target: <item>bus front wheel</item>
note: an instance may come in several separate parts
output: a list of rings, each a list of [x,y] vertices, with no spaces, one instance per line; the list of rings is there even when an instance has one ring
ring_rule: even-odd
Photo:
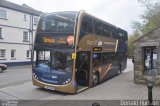
[[[119,65],[118,74],[119,76],[121,73],[121,65]]]
[[[93,76],[93,86],[94,86],[98,85],[99,81],[99,75],[97,71]]]

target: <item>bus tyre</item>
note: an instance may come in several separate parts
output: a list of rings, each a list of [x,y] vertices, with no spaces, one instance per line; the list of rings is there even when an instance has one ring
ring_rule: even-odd
[[[93,76],[93,86],[95,86],[99,84],[99,76],[97,71]]]
[[[119,66],[118,73],[119,76],[121,73],[121,66]]]

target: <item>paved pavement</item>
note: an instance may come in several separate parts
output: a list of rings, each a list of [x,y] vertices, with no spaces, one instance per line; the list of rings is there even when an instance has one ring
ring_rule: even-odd
[[[23,104],[24,105],[29,106],[28,105],[32,106],[36,105],[39,106],[43,106],[44,104],[48,104],[48,106],[55,104],[57,104],[54,106],[61,106],[65,104],[65,106],[91,106],[92,103],[95,102],[94,100],[98,100],[97,102],[99,102],[102,106],[106,106],[107,102],[108,104],[117,106],[122,102],[120,101],[115,101],[117,100],[147,100],[147,98],[148,94],[146,85],[140,85],[134,84],[133,79],[133,65],[131,61],[132,60],[128,60],[128,64],[127,68],[122,74],[111,79],[95,87],[86,90],[78,94],[74,95],[66,94],[54,91],[46,90],[32,85],[31,78],[31,66],[15,68],[10,68],[6,71],[4,73],[0,73],[0,100],[20,100]],[[156,100],[160,100],[160,86],[157,86],[153,88],[153,99]],[[25,100],[42,100],[40,101],[23,101]],[[63,100],[64,101],[59,101],[59,100]],[[106,100],[110,100],[110,101],[106,101]]]

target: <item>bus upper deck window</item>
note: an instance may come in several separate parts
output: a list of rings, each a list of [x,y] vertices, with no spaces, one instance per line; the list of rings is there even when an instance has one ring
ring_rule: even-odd
[[[102,31],[103,27],[102,28],[102,23],[97,21],[94,21],[94,30],[95,34],[100,35],[102,35]]]
[[[83,17],[82,23],[82,27],[81,27],[83,31],[87,32],[92,33],[92,19],[88,17]]]
[[[103,36],[109,37],[109,26],[105,25],[103,25]]]

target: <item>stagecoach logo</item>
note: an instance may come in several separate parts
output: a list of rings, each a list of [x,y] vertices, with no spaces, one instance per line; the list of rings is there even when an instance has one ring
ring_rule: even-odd
[[[103,44],[102,40],[101,42],[100,40],[98,43],[98,46],[102,46]]]
[[[98,40],[93,41],[89,40],[87,40],[87,45],[94,46],[102,46],[103,44],[103,42],[98,39]]]
[[[87,40],[86,44],[90,46],[103,47],[103,50],[115,50],[116,52],[117,48],[118,41],[102,41],[98,39],[96,40]],[[94,50],[95,50],[95,49],[94,48]],[[101,50],[102,50],[102,49],[101,48]]]
[[[90,41],[92,40],[87,40],[87,45],[94,46],[98,46],[98,47],[103,45],[108,46],[115,46],[117,44],[114,42],[105,42],[101,41],[98,39],[99,40]]]

